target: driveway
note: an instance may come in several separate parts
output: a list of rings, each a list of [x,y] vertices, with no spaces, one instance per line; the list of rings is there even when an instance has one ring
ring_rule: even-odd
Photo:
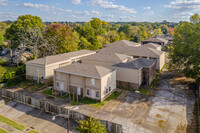
[[[47,113],[45,112],[32,107],[15,101],[11,101],[5,105],[0,107],[0,114],[15,121],[20,123],[29,127],[33,127],[36,130],[41,132],[42,133],[66,133],[67,125],[67,119],[60,117],[56,117],[56,121],[52,121],[53,114]],[[73,129],[74,126],[77,126],[77,123],[73,121],[70,121],[70,132],[76,133]],[[7,131],[8,128],[10,132],[13,131],[14,131],[17,133],[15,130],[10,127],[9,127],[3,123],[0,122],[0,127],[4,127]]]

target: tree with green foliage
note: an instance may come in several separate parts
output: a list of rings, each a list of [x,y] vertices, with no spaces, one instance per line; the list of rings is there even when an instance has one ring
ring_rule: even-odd
[[[153,37],[154,36],[163,34],[160,28],[156,29],[154,29]]]
[[[174,37],[173,41],[173,45],[172,47],[169,55],[170,59],[169,67],[172,71],[173,70],[184,72],[187,77],[190,77],[200,81],[200,37],[199,39],[200,31],[200,17],[197,13],[190,18],[190,22],[183,22],[183,23],[178,25],[175,29]]]
[[[10,26],[6,31],[5,35],[6,39],[10,40],[11,42],[11,46],[12,48],[16,48],[20,45],[19,38],[18,40],[19,36],[18,37],[19,33],[20,32],[25,30],[29,30],[30,28],[34,28],[38,27],[37,28],[42,30],[45,26],[43,23],[41,18],[37,16],[27,15],[23,15],[19,16],[17,20],[13,22]]]
[[[78,45],[78,46],[80,50],[85,49],[91,49],[92,45],[89,41],[88,43],[88,40],[86,38],[82,37],[81,36],[79,44]]]
[[[78,122],[79,126],[74,128],[76,129],[75,130],[80,132],[81,133],[107,133],[107,131],[105,129],[104,125],[101,124],[98,119],[90,118],[87,120],[83,121],[81,120]]]
[[[71,27],[69,25],[58,23],[53,23],[51,24],[46,27],[45,36],[47,38],[54,38],[48,42],[51,44],[53,44],[57,46],[57,51],[60,53],[64,53],[78,50],[78,41],[77,39],[79,38],[77,34],[78,33],[73,33]]]
[[[160,28],[163,34],[167,34],[169,29],[169,27],[167,25],[163,24],[159,26],[161,27]]]
[[[104,34],[104,36],[109,43],[111,43],[119,40],[120,38],[120,37],[117,32],[113,30],[114,31],[110,31]]]
[[[2,46],[4,42],[4,37],[2,32],[0,32],[0,46]]]

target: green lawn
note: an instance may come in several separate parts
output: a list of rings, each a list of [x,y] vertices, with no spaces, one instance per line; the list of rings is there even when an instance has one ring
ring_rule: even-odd
[[[12,127],[21,131],[24,131],[27,127],[12,120],[1,115],[0,116],[0,121]],[[27,133],[39,133],[39,132],[32,130]],[[0,132],[1,133],[1,129]]]
[[[117,99],[118,96],[121,95],[122,92],[120,91],[116,91],[113,93],[107,98],[103,101],[102,102],[98,102],[98,101],[87,98],[80,98],[78,102],[82,104],[87,104],[96,108],[97,108],[101,109],[109,100],[113,99]],[[71,105],[77,105],[77,102],[73,102],[72,101]],[[75,100],[76,101],[76,97]]]
[[[8,132],[0,128],[0,133],[8,133]]]

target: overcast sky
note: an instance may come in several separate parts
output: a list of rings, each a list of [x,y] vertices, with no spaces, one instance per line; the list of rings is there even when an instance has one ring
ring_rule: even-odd
[[[29,14],[34,15],[41,17],[43,21],[89,21],[93,17],[97,17],[103,20],[115,22],[120,21],[135,21],[140,22],[145,21],[156,22],[156,21],[160,22],[164,20],[177,22],[185,20],[189,20],[189,16],[195,13],[200,13],[200,0],[0,0],[0,21],[9,20],[16,20],[19,15]]]

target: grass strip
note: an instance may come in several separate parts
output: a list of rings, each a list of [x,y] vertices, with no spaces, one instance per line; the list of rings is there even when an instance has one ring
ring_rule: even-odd
[[[121,95],[122,92],[120,91],[116,91],[114,92],[107,98],[103,101],[101,102],[87,98],[81,98],[77,101],[82,104],[87,104],[93,107],[101,109],[106,103],[112,99],[117,99],[118,96]],[[75,101],[71,103],[71,105],[78,105],[78,104],[76,101],[75,103],[76,99],[75,97]]]
[[[0,129],[0,133],[9,133],[1,128]]]
[[[24,131],[27,127],[20,124],[16,122],[5,117],[1,115],[0,116],[0,121],[12,127],[21,131]]]
[[[23,132],[24,132],[24,131],[27,127],[12,120],[1,115],[0,116],[0,121],[14,128]],[[32,130],[27,133],[40,133],[36,131],[34,131],[36,130]],[[5,132],[1,132],[1,131],[0,129],[0,133],[3,133]],[[5,133],[7,133],[6,131]]]

